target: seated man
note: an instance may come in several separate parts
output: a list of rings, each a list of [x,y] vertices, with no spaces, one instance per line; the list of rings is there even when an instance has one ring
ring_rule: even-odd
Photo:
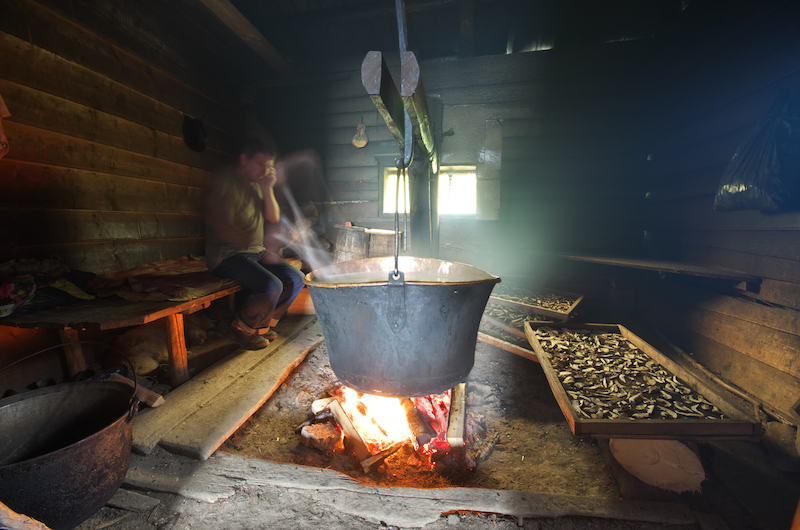
[[[268,141],[252,139],[243,143],[235,166],[226,168],[215,177],[206,190],[205,201],[206,231],[206,259],[209,270],[216,276],[237,280],[250,291],[231,325],[231,337],[245,349],[265,348],[277,335],[270,329],[286,311],[303,287],[303,274],[276,254],[264,248],[265,223],[279,223],[280,211],[273,188],[276,181],[275,160],[276,149]]]

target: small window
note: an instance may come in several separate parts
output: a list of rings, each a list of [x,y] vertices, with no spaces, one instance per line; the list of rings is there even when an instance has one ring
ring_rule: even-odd
[[[410,200],[409,185],[410,175],[403,179],[401,174],[401,185],[398,189],[397,182],[397,168],[386,167],[384,170],[383,184],[384,182],[383,205],[383,214],[394,214],[396,205],[396,193],[399,189],[400,194],[399,201],[399,212],[409,213],[410,211],[406,202],[406,198]],[[405,181],[405,192],[404,194],[402,185],[404,179]]]
[[[477,185],[476,168],[472,166],[447,166],[440,168],[438,192],[439,196],[438,207],[440,215],[463,216],[475,216],[477,209]]]

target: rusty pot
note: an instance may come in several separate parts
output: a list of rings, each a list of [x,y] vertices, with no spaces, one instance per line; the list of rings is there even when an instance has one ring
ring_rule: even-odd
[[[131,446],[131,423],[138,403],[130,386],[112,381],[84,381],[47,387],[0,400],[0,500],[13,510],[39,520],[54,530],[65,530],[75,527],[105,505],[121,485],[129,466]]]

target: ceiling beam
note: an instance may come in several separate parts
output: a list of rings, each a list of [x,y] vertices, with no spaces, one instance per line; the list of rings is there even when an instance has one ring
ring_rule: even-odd
[[[291,66],[280,53],[228,0],[199,0],[204,5],[261,57],[275,70],[280,74],[288,76],[293,74]]]

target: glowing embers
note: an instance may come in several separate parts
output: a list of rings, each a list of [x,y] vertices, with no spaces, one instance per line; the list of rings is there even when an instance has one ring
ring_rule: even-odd
[[[451,391],[429,396],[400,399],[360,393],[350,388],[341,387],[334,392],[334,397],[316,401],[312,407],[315,417],[304,424],[300,432],[303,444],[321,451],[337,450],[343,446],[339,443],[331,444],[330,433],[324,439],[322,434],[334,430],[338,435],[336,442],[344,442],[345,451],[354,453],[365,473],[381,463],[389,456],[408,444],[426,464],[433,467],[435,459],[449,453],[451,446],[447,439],[450,416]],[[321,428],[328,421],[328,427]]]

